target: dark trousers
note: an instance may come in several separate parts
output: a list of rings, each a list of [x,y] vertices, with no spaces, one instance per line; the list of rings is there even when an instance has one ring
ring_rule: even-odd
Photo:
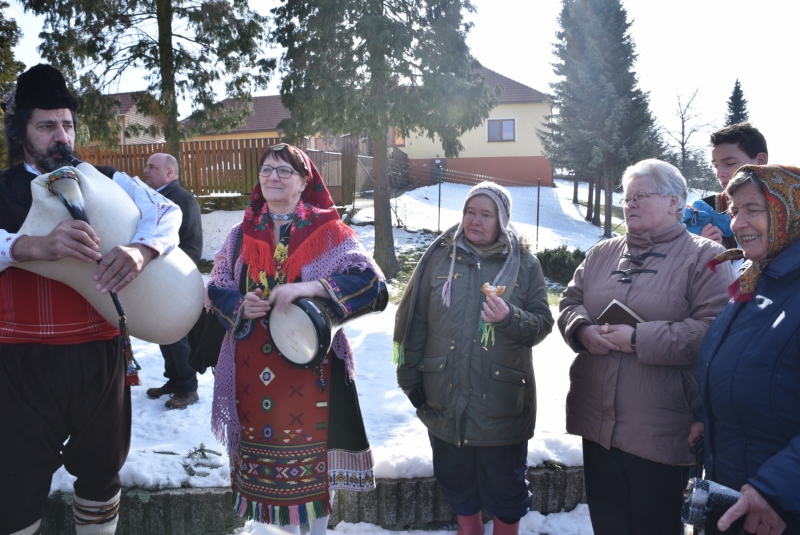
[[[167,382],[178,391],[186,393],[197,391],[198,385],[196,372],[189,364],[189,358],[191,350],[188,340],[188,335],[172,344],[159,346],[165,361],[165,370],[164,375],[168,380]]]
[[[595,535],[680,535],[684,533],[680,513],[683,502],[683,493],[688,481],[689,466],[674,466],[647,460],[614,447],[609,450],[592,441],[583,439],[584,472],[586,491],[591,520]]]
[[[483,447],[457,446],[439,439],[429,432],[429,437],[433,453],[433,464],[435,477],[442,487],[444,496],[456,515],[469,516],[479,512],[484,508],[492,515],[508,520],[523,518],[528,513],[531,502],[531,495],[528,490],[527,473],[527,442],[505,446],[487,446]]]
[[[77,478],[74,484],[75,494],[90,501],[108,501],[120,490],[119,472],[127,456],[130,444],[131,422],[130,388],[125,385],[125,363],[118,350],[118,338],[111,340],[62,346],[33,344],[0,344],[0,477],[0,535],[6,535],[29,526],[41,518],[50,487],[53,473],[63,464],[69,473]]]

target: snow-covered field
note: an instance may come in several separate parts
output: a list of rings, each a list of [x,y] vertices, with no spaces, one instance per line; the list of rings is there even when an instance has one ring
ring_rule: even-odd
[[[134,353],[142,367],[141,376],[144,386],[132,389],[133,413],[133,433],[130,454],[121,472],[122,485],[155,489],[183,487],[229,487],[228,456],[210,431],[210,415],[213,386],[211,370],[199,377],[199,402],[183,411],[169,411],[163,406],[167,398],[152,400],[145,395],[146,388],[163,384],[163,360],[157,345],[134,340]],[[390,305],[382,314],[365,317],[345,327],[357,357],[357,385],[366,427],[376,460],[375,476],[381,478],[408,478],[433,475],[427,435],[424,427],[417,419],[412,406],[396,386],[394,369],[391,360],[395,305]],[[528,464],[537,467],[548,459],[572,466],[582,465],[581,438],[565,434],[565,399],[568,388],[568,370],[574,355],[564,343],[557,330],[534,349],[534,367],[537,380],[538,411],[535,436],[529,443]],[[583,220],[583,208],[571,204],[572,183],[562,181],[557,188],[541,188],[539,249],[565,244],[586,250],[601,238],[602,231]],[[546,516],[532,511],[523,521],[520,531],[527,535],[591,533],[587,507],[581,505],[573,512]],[[436,189],[429,187],[410,192],[397,200],[398,215],[411,228],[437,228]],[[242,220],[243,212],[214,212],[203,216],[204,258],[211,259],[231,226]],[[513,188],[513,220],[521,232],[535,236],[536,188]],[[442,229],[458,222],[468,186],[445,184],[443,198]],[[430,239],[419,233],[395,229],[396,248],[401,249]],[[384,534],[384,530],[375,526],[341,523],[335,530],[351,534]],[[61,468],[55,476],[50,490],[71,492],[74,478]],[[353,227],[369,251],[374,245],[373,225],[357,225]],[[266,527],[250,523],[245,529],[246,533],[268,533]],[[364,210],[356,217],[359,223],[369,222],[373,216],[372,210]],[[202,445],[206,448],[202,454],[188,454]],[[491,535],[491,523],[487,528],[487,535]]]

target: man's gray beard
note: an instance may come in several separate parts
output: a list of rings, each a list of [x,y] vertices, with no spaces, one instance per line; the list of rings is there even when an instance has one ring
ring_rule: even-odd
[[[65,166],[69,166],[70,162],[65,159],[61,154],[62,151],[66,152],[65,147],[70,147],[66,144],[49,148],[47,153],[44,154],[39,151],[34,149],[30,144],[26,142],[25,147],[34,160],[38,169],[48,173]],[[51,152],[59,152],[59,156],[54,158],[47,154]],[[72,149],[69,148],[69,153],[72,154]]]
[[[70,164],[67,160],[62,157],[56,158],[49,158],[49,157],[44,160],[36,159],[37,167],[46,171],[44,172],[51,172],[62,167],[69,166]]]

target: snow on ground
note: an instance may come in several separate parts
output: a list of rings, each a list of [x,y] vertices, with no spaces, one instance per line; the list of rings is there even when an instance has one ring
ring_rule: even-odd
[[[534,511],[529,512],[527,516],[521,519],[519,529],[520,535],[592,535],[592,531],[587,504],[579,504],[573,511],[551,514],[546,516]],[[398,531],[389,531],[375,525],[364,523],[353,524],[341,521],[332,531],[336,534],[347,535],[453,535],[456,529],[446,530],[424,531],[420,530]],[[248,521],[242,530],[236,533],[255,535],[287,535],[276,527]],[[493,535],[494,522],[490,521],[485,526],[485,535]]]
[[[584,219],[586,210],[583,206],[572,204],[573,184],[569,181],[555,180],[557,187],[543,187],[538,190],[534,187],[509,187],[512,197],[512,222],[521,234],[525,234],[538,250],[566,245],[586,250],[603,237],[603,229],[587,223]],[[441,215],[439,211],[439,185],[422,187],[408,192],[392,202],[392,215],[393,225],[398,226],[398,217],[402,224],[412,229],[446,229],[460,222],[462,213],[463,202],[471,186],[458,184],[441,184]],[[360,210],[354,219],[354,224],[374,222],[374,209]],[[581,199],[587,199],[587,185],[582,183]],[[537,204],[539,217],[538,241],[537,236]],[[614,194],[617,203],[621,194]]]
[[[182,411],[169,411],[164,407],[167,397],[152,401],[144,394],[147,388],[163,384],[163,361],[158,346],[134,339],[134,353],[142,368],[140,375],[144,386],[132,388],[133,429],[130,453],[121,473],[122,486],[155,489],[186,487],[224,487],[230,484],[227,453],[210,432],[210,417],[214,378],[210,370],[199,376],[199,402]],[[382,314],[365,317],[347,325],[345,329],[357,356],[357,385],[367,432],[374,452],[376,478],[407,478],[433,476],[427,432],[416,417],[413,408],[396,385],[394,368],[391,361],[395,305],[390,305]],[[565,433],[565,400],[568,387],[568,370],[574,356],[556,330],[534,349],[538,409],[535,435],[529,444],[528,464],[539,467],[546,460],[556,461],[568,466],[582,465],[581,440]],[[571,204],[572,184],[564,181],[556,188],[541,188],[539,249],[564,244],[586,250],[601,238],[602,231],[583,220],[584,209]],[[532,535],[539,533],[562,534],[591,533],[587,507],[579,506],[574,512],[545,516],[532,512],[523,521],[520,532]],[[397,200],[398,214],[409,227],[436,229],[437,200],[431,187],[411,191]],[[213,259],[230,227],[242,220],[243,211],[203,214],[204,258]],[[536,188],[511,188],[514,201],[512,221],[533,239],[535,235]],[[445,184],[442,189],[448,202],[443,204],[442,228],[458,223],[468,186]],[[398,250],[428,242],[430,235],[395,228],[395,240]],[[336,530],[355,535],[389,534],[373,525],[341,523]],[[72,492],[74,479],[62,466],[53,479],[51,491]],[[373,225],[355,225],[354,229],[369,252],[375,246]],[[370,209],[358,213],[357,222],[368,222],[374,215]],[[249,524],[244,533],[266,533],[264,526]],[[205,451],[190,457],[188,453],[205,445]],[[491,535],[491,523],[487,528],[487,535]]]

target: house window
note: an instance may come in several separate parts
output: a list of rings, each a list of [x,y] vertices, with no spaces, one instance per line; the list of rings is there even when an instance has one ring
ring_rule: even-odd
[[[403,147],[405,146],[405,139],[400,128],[394,126],[393,138],[394,136],[394,146]]]
[[[497,120],[488,120],[488,142],[502,142],[515,141],[515,119],[499,119]]]

